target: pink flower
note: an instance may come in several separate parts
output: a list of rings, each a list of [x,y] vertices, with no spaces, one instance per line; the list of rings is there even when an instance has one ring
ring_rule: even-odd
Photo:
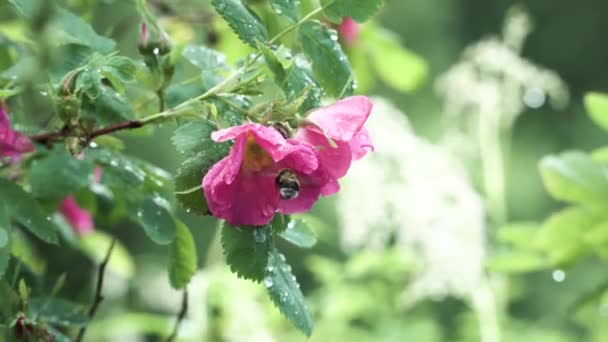
[[[309,146],[293,139],[286,139],[275,129],[258,124],[246,124],[214,132],[211,136],[213,140],[220,142],[228,140],[236,140],[228,156],[215,164],[203,178],[202,185],[210,211],[217,217],[222,218],[232,225],[244,225],[261,226],[269,223],[277,211],[287,214],[308,211],[319,197],[321,190],[329,180],[328,176],[318,171],[318,160]]]
[[[74,198],[73,196],[67,196],[60,204],[59,211],[77,234],[82,235],[92,232],[94,229],[94,223],[92,215],[85,209],[81,208]],[[93,178],[94,183],[98,183],[101,179],[102,171],[101,167],[96,166],[94,171]],[[81,158],[85,158],[83,153]]]
[[[59,209],[60,212],[65,218],[72,227],[77,234],[83,235],[92,232],[94,227],[93,219],[90,213],[86,210],[80,207],[75,200],[73,196],[67,196],[61,203]]]
[[[23,153],[31,152],[34,150],[34,146],[29,138],[21,133],[11,129],[10,123],[4,103],[0,102],[0,158],[4,158],[6,157],[10,158],[12,162],[18,161]]]
[[[374,150],[372,142],[367,131],[363,126],[371,112],[372,104],[368,98],[363,96],[354,96],[339,101],[331,105],[317,109],[308,115],[304,124],[296,133],[294,138],[314,148],[319,164],[319,173],[325,174],[330,179],[321,190],[322,195],[330,195],[340,190],[337,181],[347,173],[352,161],[362,158],[365,154]]]
[[[355,22],[352,18],[348,17],[344,17],[342,23],[338,26],[338,30],[345,43],[348,45],[353,45],[357,41],[359,34],[359,24]]]

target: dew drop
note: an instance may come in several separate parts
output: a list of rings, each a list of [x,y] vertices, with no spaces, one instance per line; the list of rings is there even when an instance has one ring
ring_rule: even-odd
[[[559,269],[557,269],[552,272],[552,277],[554,281],[559,283],[563,282],[566,278],[566,274],[563,270]]]
[[[156,55],[158,55],[160,52],[159,48],[154,48],[153,50],[153,54]]]
[[[272,278],[268,277],[267,277],[265,278],[264,279],[264,283],[266,287],[267,288],[271,288],[274,284]]]

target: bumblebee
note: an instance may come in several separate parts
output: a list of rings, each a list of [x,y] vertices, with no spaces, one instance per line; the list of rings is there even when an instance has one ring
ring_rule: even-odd
[[[286,200],[294,199],[298,197],[301,186],[296,174],[292,170],[286,169],[280,170],[275,179],[275,184],[279,190],[280,198]]]

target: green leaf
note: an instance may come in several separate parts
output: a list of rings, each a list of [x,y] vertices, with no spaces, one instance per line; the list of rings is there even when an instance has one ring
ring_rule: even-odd
[[[517,223],[512,223],[505,226],[501,227],[497,230],[497,236],[498,240],[506,244],[509,244],[515,247],[521,248],[525,248],[529,246],[532,242],[535,235],[540,228],[540,224],[533,222],[515,222]]]
[[[17,10],[21,15],[29,19],[30,19],[39,11],[42,0],[8,0]]]
[[[75,326],[83,326],[88,323],[89,319],[86,313],[86,308],[82,305],[73,303],[67,300],[47,297],[43,297],[41,298],[32,298],[29,304],[29,317],[38,317],[49,323],[64,327]]]
[[[212,140],[210,136],[212,132],[216,131],[217,129],[216,125],[206,120],[200,120],[187,123],[177,128],[172,139],[173,142],[178,152],[187,155],[191,155],[203,152],[212,157],[217,156],[223,157],[227,154],[230,144],[228,143],[218,143]]]
[[[57,236],[57,229],[48,216],[43,211],[36,201],[32,198],[30,194],[26,192],[20,187],[10,181],[0,178],[0,199],[3,199],[9,210],[9,215],[36,236],[46,242],[56,244],[58,239]]]
[[[551,155],[543,158],[540,164],[541,175],[546,188],[551,195],[557,199],[569,202],[595,207],[608,205],[608,175],[603,167],[597,164],[587,155],[581,152],[566,152],[559,155]]]
[[[270,297],[274,303],[281,312],[292,324],[303,332],[308,336],[312,335],[313,326],[313,322],[311,314],[306,304],[302,293],[294,275],[291,272],[291,267],[286,263],[285,258],[276,248],[272,248],[269,257],[267,271],[264,282]]]
[[[141,226],[143,227],[146,234],[152,241],[158,244],[165,245],[171,243],[175,238],[176,231],[175,222],[165,203],[164,203],[158,198],[147,198],[141,204],[137,213],[137,219]]]
[[[423,59],[400,44],[399,37],[393,33],[382,28],[377,25],[370,23],[363,28],[361,38],[365,43],[373,64],[378,76],[388,85],[400,91],[406,92],[410,92],[418,88],[428,76],[428,65]]]
[[[108,271],[119,276],[126,278],[131,278],[135,271],[135,264],[133,258],[123,244],[122,244],[113,237],[100,230],[96,230],[82,236],[78,239],[80,250],[95,263],[98,264],[102,262],[106,256],[106,254],[113,240],[115,240],[113,249],[107,265]]]
[[[265,62],[269,69],[272,73],[274,77],[274,80],[277,85],[281,86],[285,83],[286,79],[286,74],[285,70],[272,49],[265,45],[264,43],[258,42],[258,48],[262,54],[264,58]]]
[[[324,14],[329,20],[335,23],[341,23],[343,17],[350,17],[359,22],[363,22],[367,20],[372,16],[377,13],[379,9],[383,6],[383,0],[321,0],[321,4],[324,8]]]
[[[186,160],[178,170],[175,177],[176,199],[187,212],[202,215],[208,215],[208,208],[202,188],[202,179],[207,172],[216,162],[205,158],[206,154],[200,153]]]
[[[86,111],[84,116],[92,118],[100,125],[108,125],[132,119],[136,116],[126,98],[116,91],[108,86],[103,85],[100,86],[98,96],[90,98],[90,102],[86,102],[83,106]]]
[[[553,263],[558,264],[570,261],[589,251],[584,241],[584,236],[597,222],[598,218],[589,211],[583,208],[575,207],[571,207],[563,210],[551,216],[543,225],[542,229],[538,231],[534,244],[538,248],[546,252]]]
[[[545,269],[551,266],[551,263],[549,259],[538,252],[523,250],[514,251],[503,253],[493,257],[488,261],[487,266],[490,269],[494,271],[517,274],[520,273],[526,273],[538,271]]]
[[[287,18],[294,23],[298,21],[301,15],[301,0],[272,0],[271,5],[276,14],[281,15]]]
[[[111,83],[113,88],[120,94],[124,94],[125,92],[124,83],[132,82],[135,78],[136,70],[137,69],[135,64],[130,58],[119,56],[112,56],[107,60],[105,64],[100,67],[99,71],[101,75]]]
[[[233,272],[240,277],[258,282],[264,279],[265,275],[265,271],[268,264],[268,260],[271,243],[271,236],[268,228],[264,227],[238,227],[225,223],[222,230],[222,244],[227,262]]]
[[[189,228],[183,223],[177,220],[176,225],[176,237],[169,247],[169,278],[172,287],[176,289],[182,289],[186,287],[196,272],[197,268],[197,256],[195,243]]]
[[[183,52],[183,57],[187,59],[191,63],[203,71],[220,72],[228,70],[228,66],[226,63],[226,57],[220,52],[201,45],[188,45]]]
[[[51,25],[50,25],[52,32],[50,36],[53,37],[52,42],[57,45],[75,44],[88,46],[100,52],[105,53],[111,52],[115,45],[114,41],[108,38],[98,35],[88,23],[78,16],[64,9],[58,8],[55,12]]]
[[[256,14],[249,9],[241,0],[212,0],[211,2],[216,10],[228,23],[241,40],[253,47],[256,47],[256,41],[260,41],[264,42],[268,40],[268,34],[266,29],[260,21]]]
[[[287,225],[287,228],[279,235],[284,239],[297,246],[303,248],[310,248],[314,246],[317,242],[317,238],[314,232],[310,228],[307,224],[305,220],[301,218],[292,218]]]
[[[33,195],[38,198],[59,200],[93,183],[94,164],[89,160],[80,160],[74,157],[65,151],[51,152],[49,155],[42,159],[35,160],[32,165],[29,177],[29,181]]]
[[[337,39],[337,34],[335,30],[331,29],[317,21],[311,21],[303,24],[298,31],[298,36],[303,48],[305,55],[311,60],[313,73],[317,81],[330,96],[339,97],[352,94],[353,88],[353,83],[350,65]]]
[[[608,131],[608,94],[604,94],[600,93],[590,92],[585,95],[584,100],[584,104],[587,111],[592,120],[601,128]]]
[[[7,268],[10,260],[11,244],[11,235],[12,231],[11,229],[8,211],[6,206],[3,201],[0,201],[0,280],[2,279]]]

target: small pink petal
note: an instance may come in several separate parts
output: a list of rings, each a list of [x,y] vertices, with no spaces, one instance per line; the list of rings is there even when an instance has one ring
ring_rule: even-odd
[[[351,17],[345,17],[340,25],[338,26],[338,30],[341,36],[348,45],[352,45],[357,41],[359,34],[359,24],[355,22]]]
[[[359,160],[369,152],[373,152],[374,148],[373,143],[366,128],[362,126],[362,128],[353,138],[349,143],[352,152],[352,156],[353,160]]]
[[[232,225],[245,225],[262,226],[270,222],[276,211],[279,197],[275,184],[274,177],[256,173],[239,173],[230,184],[225,182],[223,174],[231,169],[226,166],[231,163],[230,155],[213,166],[203,179],[203,187],[208,206],[214,216],[224,219]]]
[[[61,202],[59,210],[60,212],[65,218],[72,227],[76,233],[82,235],[93,231],[94,227],[93,219],[90,213],[84,209],[81,208],[72,196],[68,196]]]
[[[334,141],[335,147],[331,146],[325,136],[315,130],[305,128],[297,131],[295,138],[311,146],[315,151],[319,163],[332,178],[338,179],[344,176],[347,172],[351,164],[352,158],[352,153],[348,143],[340,141]]]
[[[7,114],[6,109],[0,101],[0,157],[10,157],[14,163],[16,161],[21,157],[22,154],[33,151],[34,147],[29,137],[17,131],[11,129],[10,125],[10,121]]]
[[[366,121],[371,112],[372,104],[368,97],[362,96],[352,96],[339,101],[331,105],[317,109],[309,114],[306,119],[318,127],[328,137],[332,139],[347,142],[351,140],[361,129]]]
[[[102,169],[100,166],[96,165],[94,170],[93,179],[94,183],[99,183],[101,179],[102,175]]]

